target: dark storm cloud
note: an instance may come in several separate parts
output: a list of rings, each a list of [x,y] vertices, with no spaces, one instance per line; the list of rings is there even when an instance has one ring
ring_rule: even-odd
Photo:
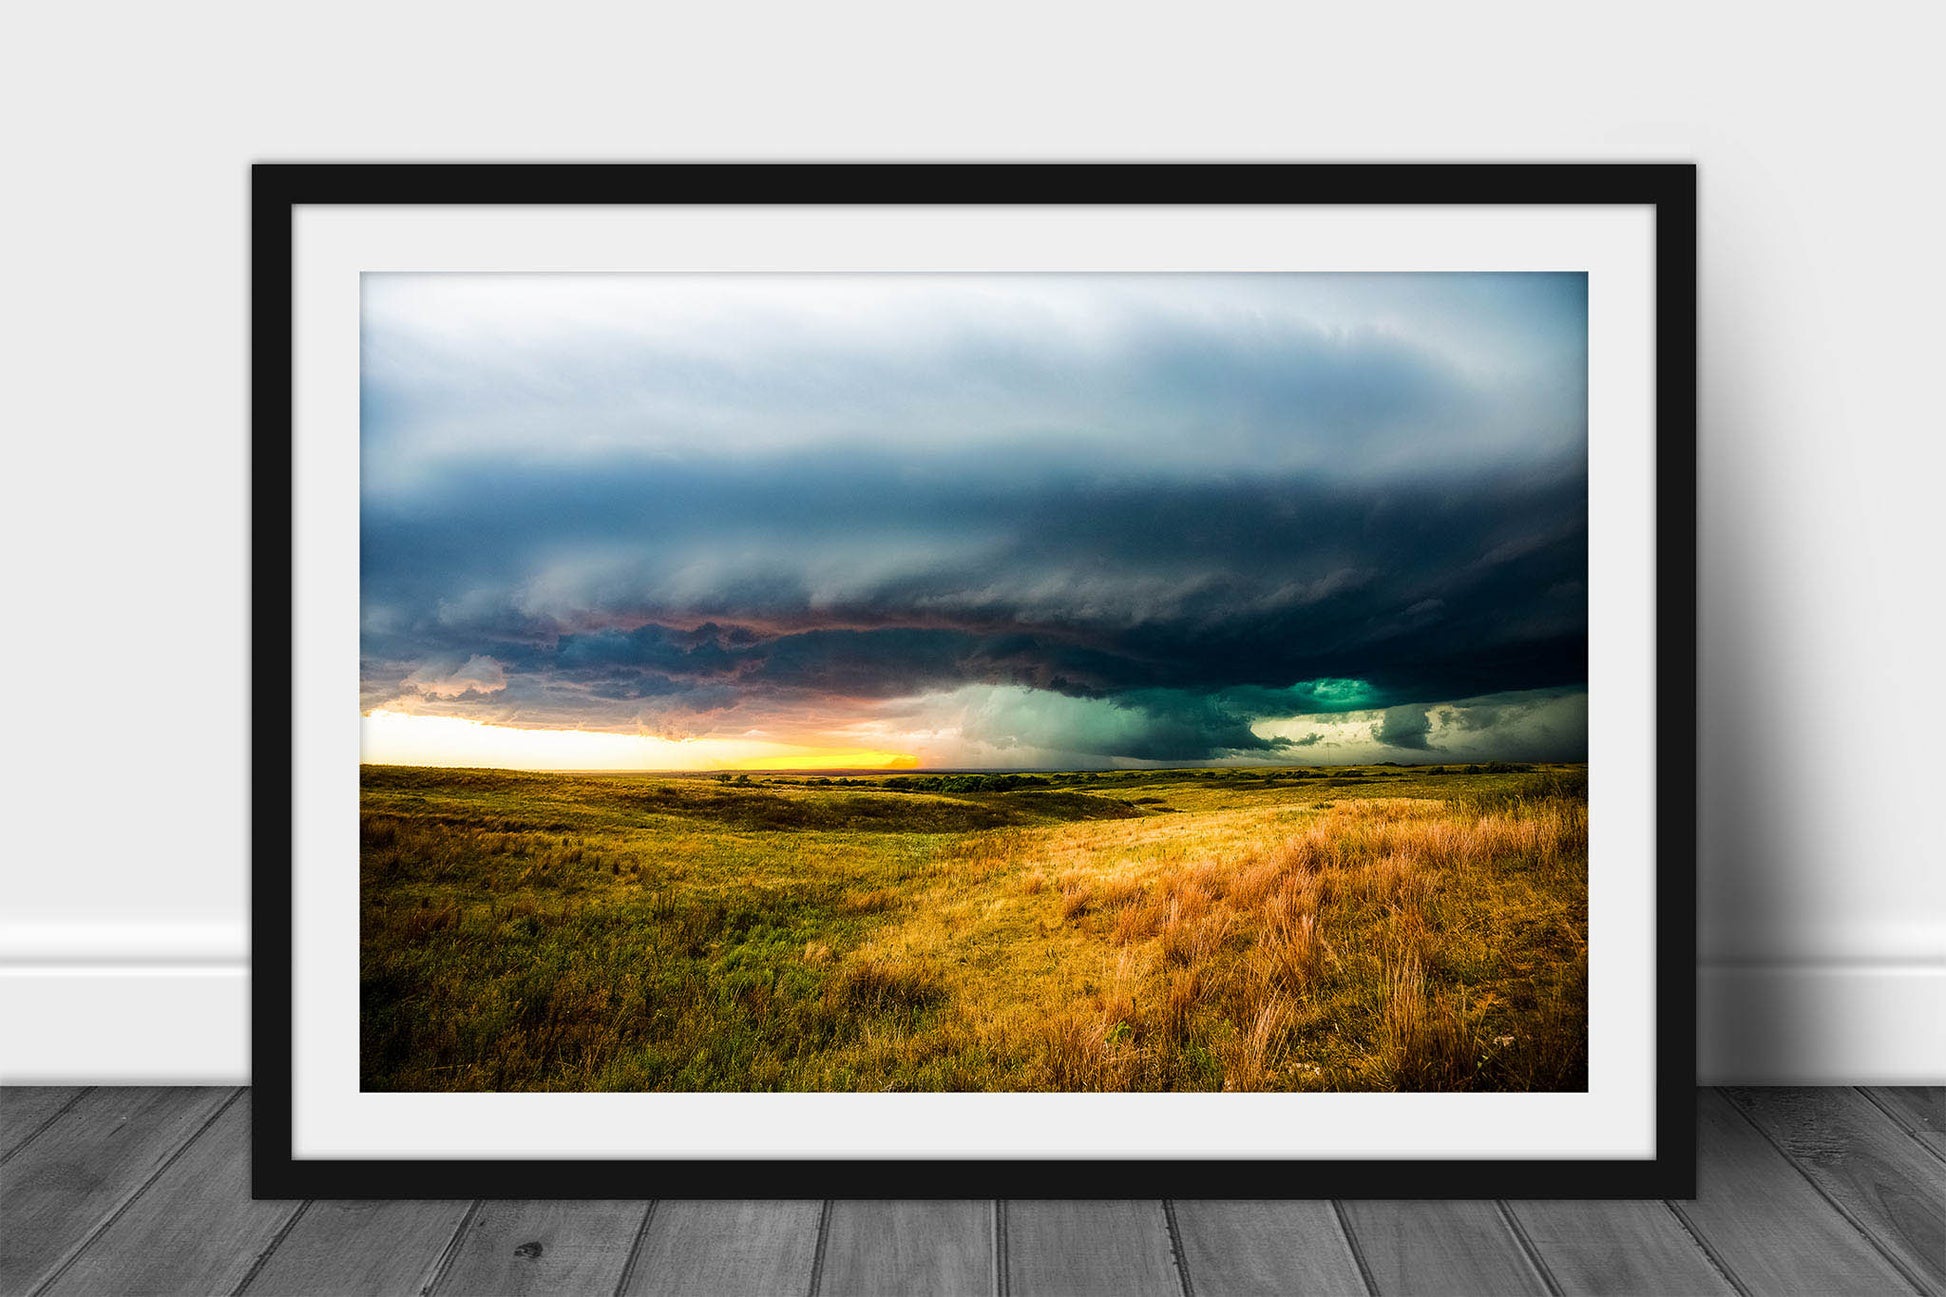
[[[974,683],[1022,685],[1085,697],[1129,698],[1145,690],[1165,747],[1188,760],[1194,729],[1207,752],[1264,747],[1247,734],[1251,716],[1335,711],[1578,682],[1585,672],[1584,601],[1557,592],[1586,569],[1582,479],[1485,478],[1382,488],[1320,487],[1303,481],[1103,484],[966,467],[950,481],[912,483],[894,469],[792,464],[647,470],[587,482],[572,474],[468,475],[436,500],[421,495],[410,509],[369,508],[363,530],[368,654],[400,665],[480,653],[513,673],[539,673],[599,700],[666,699],[698,686],[732,686],[748,701],[829,695],[875,700]],[[927,557],[911,566],[885,565],[891,535]],[[1292,687],[1294,681],[1361,681],[1359,688]],[[557,719],[584,722],[600,712],[571,707]],[[1189,700],[1161,708],[1162,690]]]
[[[1410,750],[1426,751],[1432,727],[1426,706],[1422,704],[1406,704],[1385,709],[1375,731],[1377,741],[1387,746]]]
[[[1383,711],[1372,736],[1396,749],[1428,749],[1433,704],[1585,681],[1586,474],[1579,277],[1543,284],[1483,282],[1425,307],[1426,333],[1265,316],[1266,286],[1251,284],[1245,310],[1222,313],[1223,285],[1201,281],[1171,309],[1111,310],[1073,287],[986,318],[960,302],[913,341],[845,319],[826,331],[780,325],[788,292],[766,289],[759,309],[668,336],[580,318],[530,338],[514,364],[504,335],[442,332],[408,311],[367,313],[363,527],[363,706],[409,697],[429,709],[524,724],[723,729],[986,686],[1089,705],[1023,704],[1013,693],[979,717],[999,746],[1160,762],[1275,755],[1319,740],[1261,735],[1262,718]],[[1489,733],[1497,721],[1485,703],[1451,722]],[[1333,284],[1325,306],[1343,316],[1359,299]]]

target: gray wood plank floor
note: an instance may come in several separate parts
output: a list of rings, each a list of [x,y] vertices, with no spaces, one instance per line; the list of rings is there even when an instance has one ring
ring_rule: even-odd
[[[1702,1095],[1699,1197],[1678,1203],[1450,1202],[945,1201],[367,1202],[252,1203],[247,1190],[248,1093],[228,1089],[0,1089],[0,1295],[270,1294],[471,1297],[523,1294],[833,1297],[1076,1297],[1242,1297],[1257,1294],[1665,1294],[1946,1294],[1946,1089],[1739,1089]]]

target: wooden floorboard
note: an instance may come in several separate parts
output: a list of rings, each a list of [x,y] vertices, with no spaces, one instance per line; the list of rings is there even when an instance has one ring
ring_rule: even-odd
[[[173,1294],[194,1297],[233,1292],[294,1216],[299,1203],[251,1199],[249,1181],[250,1097],[246,1092],[188,1144],[181,1154],[87,1245],[44,1291],[47,1297],[98,1297],[102,1294],[142,1293],[151,1297]]]
[[[432,1292],[435,1297],[610,1297],[616,1290],[651,1204],[644,1201],[490,1201],[481,1203],[468,1222]]]
[[[433,1282],[471,1205],[464,1201],[428,1200],[321,1200],[306,1203],[285,1235],[242,1291],[252,1297],[392,1297],[397,1294],[418,1294]]]
[[[1002,1205],[1007,1292],[1013,1297],[1180,1297],[1183,1291],[1163,1205],[1159,1200],[1008,1201]]]
[[[497,1202],[261,1201],[248,1198],[249,1095],[235,1091],[112,1087],[0,1089],[0,1295],[299,1294],[483,1297],[511,1294],[785,1297],[1090,1297],[1252,1297],[1256,1294],[1635,1294],[1946,1294],[1946,1089],[1752,1089],[1702,1095],[1698,1199],[1679,1203],[1608,1202],[988,1201]]]
[[[1516,1294],[1548,1295],[1548,1288],[1498,1204],[1489,1201],[1445,1200],[1437,1201],[1347,1201],[1341,1205],[1353,1242],[1377,1293],[1384,1297],[1426,1294],[1430,1297],[1512,1297]]]
[[[1676,1209],[1728,1272],[1751,1292],[1780,1296],[1829,1297],[1833,1294],[1901,1294],[1914,1288],[1725,1096],[1707,1091],[1698,1106],[1700,1144],[1697,1199],[1676,1204]]]
[[[840,1200],[830,1204],[817,1297],[988,1297],[998,1291],[995,1263],[995,1204],[986,1200]]]
[[[77,1250],[109,1216],[131,1200],[237,1092],[217,1089],[102,1087],[86,1093],[0,1167],[0,1198],[6,1227],[0,1230],[0,1294],[28,1293]]]
[[[812,1289],[823,1204],[815,1201],[675,1201],[657,1202],[630,1270],[622,1297],[688,1297],[692,1294],[724,1293],[752,1297],[805,1297]]]
[[[1641,1294],[1732,1295],[1737,1291],[1667,1205],[1659,1201],[1604,1201],[1532,1200],[1505,1204],[1522,1234],[1563,1297],[1598,1294]]]
[[[1312,1201],[1184,1200],[1173,1204],[1185,1270],[1196,1297],[1280,1297],[1290,1294],[1325,1297],[1364,1297],[1368,1292],[1339,1217],[1331,1202]]]
[[[1903,1127],[1915,1139],[1937,1156],[1946,1159],[1946,1086],[1929,1087],[1874,1087],[1861,1091]]]
[[[7,1158],[82,1095],[84,1087],[7,1087],[0,1090],[0,1160]]]
[[[1946,1196],[1936,1160],[1881,1110],[1856,1090],[1846,1088],[1780,1089],[1737,1089],[1724,1093],[1918,1288],[1946,1292]]]

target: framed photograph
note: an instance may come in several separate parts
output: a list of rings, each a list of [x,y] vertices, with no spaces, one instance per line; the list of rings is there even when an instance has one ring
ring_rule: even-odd
[[[1694,169],[1681,165],[259,165],[253,174],[255,1190],[260,1197],[1052,1197],[1689,1196],[1694,1176]]]

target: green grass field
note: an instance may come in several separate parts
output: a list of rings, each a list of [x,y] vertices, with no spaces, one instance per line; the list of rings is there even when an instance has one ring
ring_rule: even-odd
[[[361,1080],[371,1090],[1164,1090],[1583,1089],[1586,1083],[1587,808],[1585,767],[1376,767],[1275,772],[1190,771],[1022,776],[567,775],[366,766],[362,772]]]

